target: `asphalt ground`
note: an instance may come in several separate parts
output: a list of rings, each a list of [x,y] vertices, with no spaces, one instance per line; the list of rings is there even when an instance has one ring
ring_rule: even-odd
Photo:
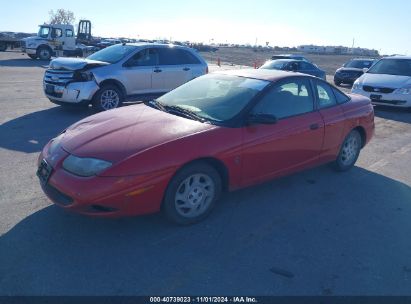
[[[47,62],[34,61],[16,52],[0,52],[0,295],[291,295],[411,295],[411,111],[376,107],[376,136],[362,151],[356,166],[350,172],[338,173],[325,166],[224,195],[211,216],[203,222],[189,227],[174,226],[166,221],[158,214],[148,216],[113,220],[91,218],[68,213],[51,204],[42,192],[35,174],[38,154],[45,144],[67,126],[91,114],[88,110],[67,110],[51,103],[43,96],[41,81]]]

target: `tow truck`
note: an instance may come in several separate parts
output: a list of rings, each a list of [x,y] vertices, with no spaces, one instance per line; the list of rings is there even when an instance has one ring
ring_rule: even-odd
[[[97,45],[99,41],[94,39],[91,34],[91,22],[88,20],[80,20],[78,25],[77,36],[75,34],[73,25],[69,24],[47,24],[39,25],[39,30],[37,36],[30,37],[22,39],[21,46],[22,52],[27,54],[32,59],[50,60],[51,56],[83,57],[99,49]]]

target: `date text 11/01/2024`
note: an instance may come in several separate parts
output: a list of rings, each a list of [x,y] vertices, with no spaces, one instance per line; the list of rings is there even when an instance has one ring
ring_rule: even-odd
[[[258,303],[257,299],[253,297],[245,297],[241,296],[237,297],[212,297],[207,297],[150,297],[150,303]]]

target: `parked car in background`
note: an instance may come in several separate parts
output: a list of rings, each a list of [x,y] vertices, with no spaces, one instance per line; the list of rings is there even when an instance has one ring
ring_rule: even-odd
[[[98,111],[113,109],[120,106],[128,98],[144,100],[155,98],[191,80],[208,72],[208,65],[201,56],[191,48],[161,44],[143,43],[135,44],[118,44],[104,49],[93,54],[85,59],[79,58],[58,58],[51,61],[50,66],[45,72],[44,79],[44,91],[47,97],[54,103],[64,105],[87,105],[91,103]]]
[[[334,82],[337,86],[343,83],[346,84],[353,84],[356,79],[358,78],[367,70],[378,60],[374,59],[364,59],[353,59],[344,64],[341,68],[337,69],[334,76]]]
[[[291,54],[277,54],[279,55],[274,55],[270,58],[273,60],[282,59],[286,59],[303,60],[308,62],[312,62],[305,57],[301,55]]]
[[[110,38],[108,39],[104,39],[100,42],[98,43],[98,47],[103,48],[104,48],[114,45],[124,43],[119,39],[114,39]]]
[[[369,97],[373,104],[381,105],[385,105],[397,107],[411,108],[411,57],[401,56],[384,57],[374,64],[370,69],[354,82],[352,89],[352,93],[354,93]]]
[[[320,69],[315,65],[311,63],[302,60],[284,59],[273,60],[267,61],[264,65],[259,68],[262,69],[271,69],[289,71],[298,72],[311,75],[326,80],[326,72]]]
[[[155,100],[90,116],[74,124],[48,143],[40,154],[37,173],[44,191],[51,200],[64,209],[92,216],[109,217],[130,216],[156,212],[162,210],[169,219],[178,224],[191,224],[204,219],[211,211],[222,191],[246,187],[311,167],[331,162],[338,171],[349,170],[355,164],[361,149],[370,141],[374,131],[374,113],[369,98],[357,95],[349,96],[320,79],[308,75],[260,69],[219,72],[203,76],[187,83]]]

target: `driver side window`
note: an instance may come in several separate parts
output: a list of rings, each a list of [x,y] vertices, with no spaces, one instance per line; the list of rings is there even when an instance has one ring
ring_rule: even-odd
[[[158,53],[156,49],[150,48],[149,49],[145,49],[140,51],[134,55],[131,59],[128,60],[127,65],[127,66],[131,67],[140,66],[153,66],[158,65]]]
[[[278,119],[289,117],[313,111],[314,105],[312,94],[310,90],[310,85],[309,80],[302,78],[285,82],[271,89],[259,102],[252,111],[251,114],[266,114],[273,115]]]

